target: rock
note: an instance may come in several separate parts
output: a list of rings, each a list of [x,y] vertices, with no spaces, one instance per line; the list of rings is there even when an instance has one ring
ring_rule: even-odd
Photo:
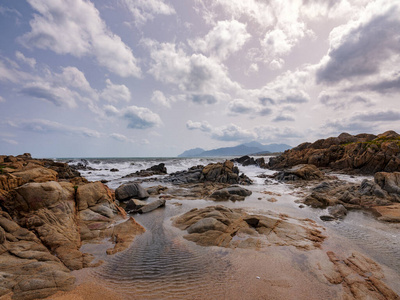
[[[13,175],[21,178],[25,182],[39,182],[56,181],[57,179],[57,172],[47,168],[35,165],[30,166],[28,165],[25,170],[16,172],[13,173]]]
[[[127,202],[125,209],[128,213],[132,212],[136,212],[141,208],[147,205],[149,203],[136,199],[132,199]]]
[[[379,216],[378,219],[382,221],[391,222],[400,222],[400,204],[396,203],[391,205],[385,206],[376,206],[372,207],[372,210]]]
[[[145,229],[131,217],[128,220],[113,227],[109,230],[111,233],[111,240],[115,245],[114,248],[107,249],[107,254],[111,255],[124,250],[128,248],[136,236],[145,232]]]
[[[328,213],[329,211],[330,215],[337,219],[345,217],[347,214],[347,209],[341,204],[339,204],[328,208]]]
[[[332,221],[336,220],[336,218],[330,215],[324,215],[320,216],[320,219],[323,221]]]
[[[187,228],[187,230],[189,234],[194,233],[202,233],[210,230],[214,230],[223,232],[227,229],[227,225],[224,224],[216,219],[211,217],[207,217],[207,218],[202,219]]]
[[[259,248],[263,246],[277,245],[282,246],[293,246],[305,250],[318,248],[325,237],[321,234],[321,228],[317,226],[314,222],[306,220],[291,219],[286,216],[281,216],[271,213],[264,215],[250,215],[241,209],[230,209],[223,206],[211,206],[200,209],[194,209],[174,219],[173,225],[183,230],[187,230],[188,234],[184,238],[203,246],[216,246],[234,248]],[[265,235],[263,239],[257,237]]]
[[[5,175],[0,175],[0,190],[2,190],[9,191],[14,189],[19,186],[20,186],[25,183],[23,179],[12,174],[3,174]]]
[[[52,170],[57,172],[58,176],[58,179],[65,179],[67,180],[75,178],[80,177],[80,173],[72,168],[66,163],[58,162],[53,162],[55,161],[44,159],[46,160],[42,160],[43,164],[44,167]]]
[[[319,140],[313,143],[304,143],[296,147],[286,151],[281,155],[270,159],[268,164],[271,169],[285,169],[300,164],[312,164],[318,167],[329,168],[337,170],[345,170],[349,171],[354,170],[361,173],[368,174],[373,174],[377,172],[392,172],[400,170],[400,157],[397,156],[400,154],[400,136],[396,133],[392,131],[376,136],[367,134],[361,134],[354,136],[344,133],[335,138],[331,138]]]
[[[115,168],[113,168],[109,170],[111,171],[109,172],[119,172],[119,170]]]
[[[141,170],[134,173],[129,174],[123,177],[123,178],[134,177],[147,177],[157,175],[163,175],[167,174],[167,170],[164,163],[159,163],[161,164],[155,165],[153,166],[144,170]]]
[[[75,212],[75,201],[74,196],[75,192],[73,186],[69,183],[60,183],[52,181],[43,183],[28,183],[16,189],[13,201],[5,204],[8,210],[13,212],[15,217],[20,224],[24,224],[29,230],[33,230],[45,245],[71,270],[80,269],[84,266],[82,253],[78,250],[81,243]]]
[[[333,266],[333,270],[325,275],[325,278],[332,284],[341,284],[343,288],[343,292],[342,299],[388,299],[399,300],[400,298],[396,293],[383,283],[384,276],[380,267],[372,260],[357,252],[353,252],[351,256],[345,259],[339,258],[336,254],[329,250],[327,254]]]
[[[158,186],[154,186],[147,189],[148,194],[151,195],[158,195],[168,190],[168,187],[163,186],[159,185]]]
[[[375,183],[379,185],[381,188],[389,193],[394,193],[400,195],[400,172],[386,173],[388,172],[377,172],[374,177]]]
[[[117,200],[124,201],[128,200],[132,198],[141,199],[146,199],[150,196],[149,195],[145,189],[139,184],[137,183],[127,183],[129,184],[124,184],[118,187],[115,191],[115,195]]]
[[[226,188],[220,189],[211,194],[210,197],[211,198],[215,200],[244,200],[245,197],[249,196],[253,193],[252,192],[242,187],[238,186],[231,186]],[[233,196],[239,196],[237,197],[231,197]]]
[[[90,208],[101,203],[109,203],[107,204],[113,203],[113,197],[112,193],[109,188],[102,183],[98,181],[97,182],[93,182],[76,187],[76,197],[77,207],[79,211],[85,209]]]
[[[165,199],[158,199],[138,209],[138,212],[141,213],[147,213],[152,211],[160,207],[166,206],[165,205],[166,201]]]
[[[279,172],[273,175],[274,178],[280,181],[286,181],[309,180],[319,180],[324,178],[323,174],[318,168],[313,165],[307,164],[303,164],[292,167],[291,169],[289,169],[285,170],[281,172]]]

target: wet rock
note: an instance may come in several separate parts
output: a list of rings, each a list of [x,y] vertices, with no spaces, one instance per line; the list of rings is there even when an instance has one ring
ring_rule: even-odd
[[[166,168],[164,163],[159,163],[161,164],[155,165],[153,166],[144,170],[141,170],[134,173],[129,174],[123,177],[123,178],[134,177],[147,177],[157,175],[163,175],[167,174],[167,168]]]
[[[347,209],[341,204],[339,204],[328,208],[328,211],[330,215],[337,219],[345,217],[347,214]]]
[[[119,172],[119,170],[115,168],[113,168],[109,170],[111,171],[109,172]]]
[[[372,210],[379,216],[378,219],[382,221],[391,222],[400,222],[400,204],[396,203],[391,205],[385,206],[378,206],[372,207]]]
[[[151,195],[158,195],[168,190],[168,187],[163,186],[159,185],[158,186],[154,186],[147,189],[148,194]]]
[[[139,213],[147,213],[152,211],[160,207],[161,207],[165,206],[166,200],[164,199],[158,199],[144,206],[139,209],[138,210]]]
[[[244,210],[238,209],[230,209],[223,206],[213,206],[200,209],[194,209],[174,219],[173,224],[180,229],[188,231],[188,235],[183,236],[186,239],[195,242],[200,245],[207,246],[216,246],[234,248],[258,248],[269,245],[292,246],[305,250],[318,248],[324,239],[320,228],[313,221],[293,219],[286,216],[280,216],[272,213],[265,215],[249,215]]]
[[[124,201],[128,200],[132,198],[141,199],[146,199],[150,196],[147,192],[140,184],[136,183],[127,183],[129,184],[124,184],[118,187],[115,191],[115,195],[117,200]]]
[[[243,200],[246,198],[245,197],[249,196],[253,193],[252,192],[242,187],[238,186],[231,186],[226,188],[220,189],[211,194],[210,197],[211,198],[215,200]]]
[[[279,172],[273,175],[273,179],[274,178],[280,181],[287,181],[310,180],[319,180],[324,178],[323,174],[318,168],[313,165],[307,164],[301,164],[303,165],[298,165],[290,169],[285,170],[281,172]]]
[[[353,136],[344,132],[336,138],[321,139],[313,143],[304,143],[296,147],[286,151],[281,155],[270,159],[269,163],[269,167],[273,169],[285,169],[300,164],[312,164],[318,167],[329,168],[337,170],[345,170],[349,171],[354,170],[361,173],[370,174],[383,171],[388,172],[398,171],[400,167],[400,159],[398,156],[400,152],[400,145],[399,147],[400,138],[398,134],[392,131],[376,136],[368,134],[362,134]]]
[[[149,203],[136,199],[132,199],[127,202],[125,209],[128,213],[134,212],[138,212],[139,209],[147,205]]]

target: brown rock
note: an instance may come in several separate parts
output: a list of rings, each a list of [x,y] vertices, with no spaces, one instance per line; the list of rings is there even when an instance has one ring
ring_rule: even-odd
[[[372,210],[379,216],[378,219],[382,221],[393,222],[400,222],[400,203],[390,205],[386,206],[376,206],[372,207]]]
[[[111,190],[101,182],[97,181],[98,182],[92,182],[87,184],[81,185],[77,187],[76,195],[78,210],[83,210],[94,206],[101,203],[113,203],[113,196]]]
[[[13,175],[21,178],[25,182],[38,182],[38,183],[50,181],[56,181],[57,179],[57,172],[43,167],[31,164],[27,164],[29,165],[23,170],[18,172],[14,172]]]

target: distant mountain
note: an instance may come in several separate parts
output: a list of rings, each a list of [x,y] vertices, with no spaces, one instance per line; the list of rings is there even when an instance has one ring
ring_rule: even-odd
[[[178,155],[178,157],[195,157],[204,152],[205,152],[205,150],[201,148],[193,148],[195,149],[191,149],[183,152],[182,154]]]
[[[292,147],[286,144],[274,144],[264,145],[258,142],[254,141],[252,142],[246,143],[233,147],[227,147],[219,148],[211,150],[204,150],[200,148],[191,149],[184,152],[177,157],[203,157],[226,156],[238,156],[255,154],[259,153],[274,152],[282,152],[288,149],[291,149]]]

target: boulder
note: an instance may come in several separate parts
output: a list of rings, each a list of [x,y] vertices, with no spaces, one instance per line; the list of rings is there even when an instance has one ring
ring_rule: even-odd
[[[391,205],[385,206],[378,206],[372,207],[372,210],[378,215],[378,219],[382,221],[391,222],[395,222],[399,223],[400,221],[400,203],[396,203]]]
[[[113,203],[113,196],[111,190],[101,182],[97,181],[98,182],[93,182],[79,186],[75,186],[76,190],[76,197],[77,207],[79,211],[85,209],[90,208],[99,204],[104,203],[108,204]]]
[[[210,197],[211,198],[215,200],[244,200],[244,198],[251,195],[252,193],[251,191],[239,186],[231,186],[229,187],[220,189],[211,194]]]
[[[286,216],[281,216],[271,213],[264,215],[250,215],[241,209],[230,209],[223,206],[212,206],[200,209],[194,209],[180,216],[176,217],[173,221],[173,225],[183,230],[187,230],[188,234],[183,237],[202,246],[216,246],[234,248],[259,248],[263,246],[279,245],[280,246],[293,246],[300,249],[307,250],[318,248],[325,238],[322,234],[322,229],[313,222],[309,220],[291,219]]]
[[[310,164],[302,164],[293,167],[289,169],[277,173],[273,175],[274,178],[280,181],[287,181],[308,180],[319,180],[324,178],[324,176],[322,172],[314,165]]]
[[[57,172],[53,170],[41,166],[33,165],[29,166],[29,163],[28,165],[24,170],[16,172],[13,173],[13,175],[21,178],[25,182],[38,182],[38,183],[50,181],[56,181],[57,179]]]
[[[375,183],[377,183],[381,188],[389,193],[392,193],[400,195],[400,172],[395,172],[391,173],[385,172],[377,172],[374,177]]]
[[[132,199],[127,202],[125,209],[128,213],[132,212],[136,212],[141,208],[147,205],[148,205],[148,203],[137,199]]]
[[[138,212],[141,213],[147,213],[152,211],[160,207],[166,206],[165,205],[166,201],[165,199],[158,199],[138,209]]]
[[[115,191],[115,195],[117,200],[124,201],[128,200],[132,198],[140,199],[146,199],[150,196],[147,192],[140,184],[136,183],[127,183],[129,184],[124,184],[118,187]]]

